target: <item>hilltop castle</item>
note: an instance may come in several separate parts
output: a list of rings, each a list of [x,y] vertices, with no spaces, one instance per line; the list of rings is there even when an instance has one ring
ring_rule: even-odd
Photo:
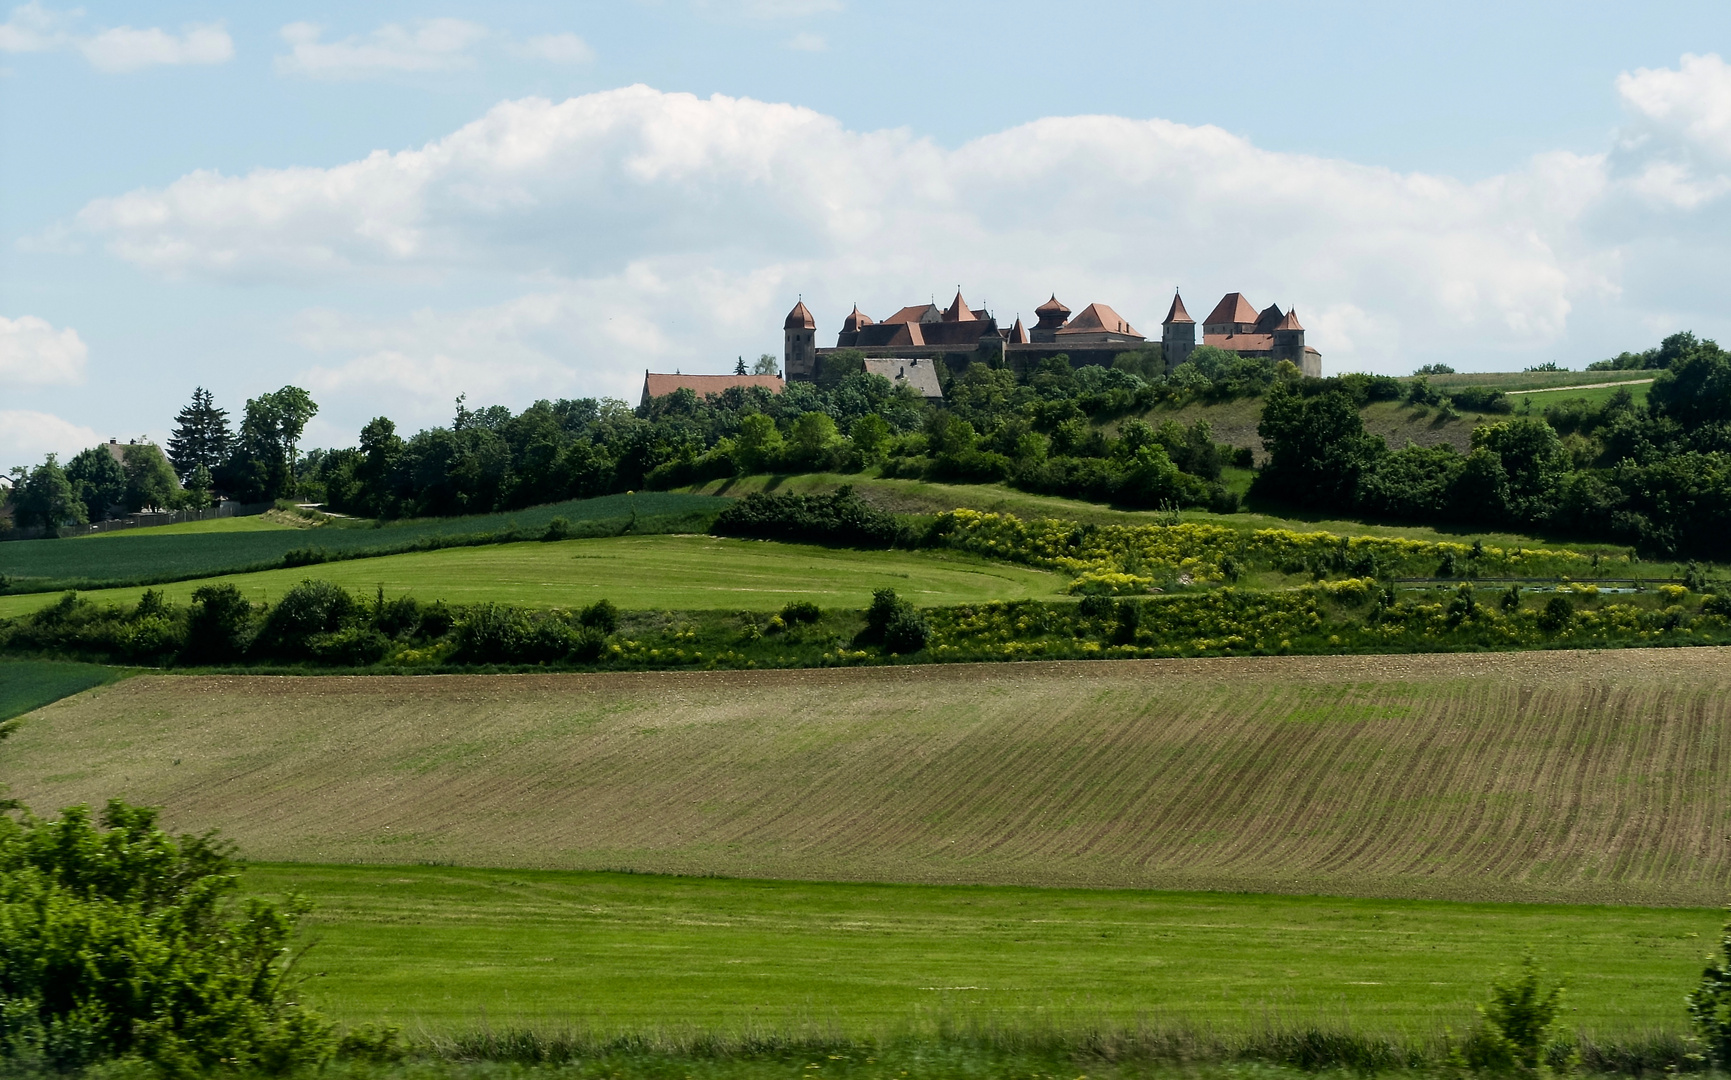
[[[1019,317],[1005,330],[987,310],[970,308],[959,289],[950,307],[941,310],[934,304],[906,306],[882,321],[875,321],[855,307],[844,320],[834,348],[818,348],[816,320],[801,300],[784,320],[784,374],[790,381],[814,381],[820,356],[850,349],[870,359],[926,360],[960,366],[973,359],[999,360],[1023,369],[1047,357],[1066,354],[1074,364],[1112,364],[1119,354],[1147,348],[1148,340],[1110,306],[1093,302],[1075,314],[1054,296],[1035,309],[1036,325],[1026,329]],[[1294,311],[1282,312],[1276,304],[1258,312],[1239,292],[1225,295],[1203,323],[1203,344],[1250,356],[1292,361],[1306,375],[1321,375],[1320,352],[1305,345],[1305,332]],[[1184,362],[1197,346],[1196,326],[1176,292],[1160,333],[1162,354],[1168,371]]]

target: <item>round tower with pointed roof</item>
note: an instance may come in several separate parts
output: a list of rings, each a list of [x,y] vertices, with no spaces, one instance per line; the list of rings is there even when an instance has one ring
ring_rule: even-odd
[[[815,381],[816,367],[815,320],[801,299],[784,320],[784,354],[783,377],[790,381]]]
[[[1183,305],[1179,291],[1175,289],[1174,298],[1168,313],[1162,324],[1162,351],[1166,369],[1169,372],[1187,361],[1196,346],[1196,325]]]
[[[1056,299],[1054,293],[1049,300],[1036,308],[1037,323],[1028,333],[1033,342],[1055,342],[1056,332],[1067,324],[1072,310]]]

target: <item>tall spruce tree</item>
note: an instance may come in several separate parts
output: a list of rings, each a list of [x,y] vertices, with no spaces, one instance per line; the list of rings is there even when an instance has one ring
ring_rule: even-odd
[[[214,471],[226,460],[232,448],[233,440],[228,423],[226,411],[215,407],[212,393],[202,387],[196,387],[191,404],[180,411],[176,418],[176,427],[168,442],[168,458],[183,481],[201,466]]]

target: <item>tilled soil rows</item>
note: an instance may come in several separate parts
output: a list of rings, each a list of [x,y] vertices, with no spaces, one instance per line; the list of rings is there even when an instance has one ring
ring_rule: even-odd
[[[1731,886],[1731,649],[1659,649],[1601,652],[1038,663],[755,672],[406,677],[137,677],[30,713],[0,756],[0,780],[38,811],[117,796],[162,807],[175,830],[221,829],[250,857],[271,860],[592,868],[787,878],[1195,888],[1385,896],[1695,905],[1723,904]]]

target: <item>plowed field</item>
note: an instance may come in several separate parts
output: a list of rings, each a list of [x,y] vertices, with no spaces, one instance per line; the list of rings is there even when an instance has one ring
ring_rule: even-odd
[[[1731,650],[1247,659],[593,676],[297,677],[140,677],[31,713],[0,759],[9,793],[42,808],[118,795],[163,806],[176,829],[222,828],[252,857],[281,860],[633,869],[778,878],[1133,886],[1448,898],[1716,905],[1731,888]]]

